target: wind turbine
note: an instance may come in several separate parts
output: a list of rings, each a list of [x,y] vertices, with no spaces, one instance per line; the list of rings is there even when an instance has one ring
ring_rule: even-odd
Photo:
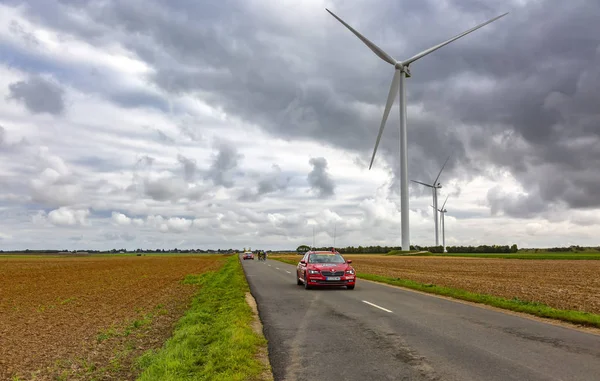
[[[442,188],[441,184],[437,182],[442,172],[450,157],[450,155],[444,163],[435,179],[432,184],[429,184],[414,180],[410,180],[416,183],[423,185],[427,187],[432,188],[433,198],[434,217],[435,229],[435,246],[439,246],[439,238],[438,215],[438,209],[437,190]]]
[[[382,120],[373,153],[369,169],[371,169],[390,109],[395,99],[397,93],[399,93],[400,135],[400,154],[401,158],[400,162],[401,212],[402,250],[410,250],[409,225],[408,169],[407,135],[406,124],[406,105],[405,78],[411,78],[409,65],[414,62],[452,42],[508,14],[508,12],[494,18],[470,29],[446,41],[425,50],[403,61],[397,61],[384,51],[353,28],[332,12],[326,8],[328,12],[346,27],[373,51],[381,59],[394,66],[395,71],[390,88]]]
[[[444,254],[446,252],[445,237],[445,221],[444,217],[447,210],[444,208],[448,198],[448,196],[447,196],[441,208],[437,209],[436,207],[432,206],[435,210],[440,212],[441,213],[440,217],[442,230],[442,240],[443,250]]]

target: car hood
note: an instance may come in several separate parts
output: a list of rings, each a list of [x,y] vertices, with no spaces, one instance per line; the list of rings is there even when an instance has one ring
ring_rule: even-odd
[[[309,264],[308,267],[309,269],[321,271],[325,270],[326,271],[344,271],[351,268],[352,267],[345,263],[338,264],[332,263],[327,263],[319,264],[321,263],[317,264]]]

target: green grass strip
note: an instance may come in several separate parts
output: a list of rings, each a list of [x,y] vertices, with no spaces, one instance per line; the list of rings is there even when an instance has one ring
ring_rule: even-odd
[[[564,321],[572,323],[600,328],[600,315],[581,311],[567,310],[563,310],[554,308],[541,303],[535,302],[524,301],[517,298],[509,299],[489,295],[470,292],[465,290],[429,284],[425,284],[405,279],[388,277],[363,273],[357,273],[358,277],[364,279],[412,289],[429,293],[451,297],[457,299],[484,304],[496,307],[518,312],[528,313],[536,316]],[[286,258],[272,258],[282,262],[296,265],[298,261]]]
[[[412,289],[434,294],[446,296],[467,301],[479,303],[518,312],[528,313],[540,317],[555,319],[577,324],[596,327],[600,327],[600,315],[580,311],[556,309],[541,303],[524,301],[517,299],[507,299],[490,295],[474,293],[464,290],[430,284],[425,284],[416,282],[409,280],[362,273],[357,273],[358,277],[364,279]]]
[[[138,379],[140,381],[161,380],[166,381],[175,380],[216,380],[230,381],[255,380],[266,371],[271,371],[256,357],[260,348],[267,345],[264,337],[255,333],[252,328],[253,313],[245,298],[245,293],[250,291],[237,256],[231,256],[218,272],[211,272],[196,276],[188,275],[183,283],[199,284],[201,287],[194,299],[191,307],[177,323],[173,335],[160,350],[147,352],[138,359],[138,365],[144,370]]]

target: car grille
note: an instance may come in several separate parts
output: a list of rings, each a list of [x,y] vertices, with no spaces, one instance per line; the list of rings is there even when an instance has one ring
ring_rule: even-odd
[[[322,276],[342,276],[344,275],[344,271],[321,271]]]

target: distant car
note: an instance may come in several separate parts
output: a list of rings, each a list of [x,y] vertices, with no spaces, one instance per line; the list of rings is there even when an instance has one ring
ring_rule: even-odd
[[[249,259],[254,260],[254,253],[252,252],[245,252],[243,256],[243,258],[244,260]]]
[[[356,279],[355,269],[350,265],[353,261],[345,259],[338,251],[307,251],[297,266],[296,272],[297,284],[304,285],[305,289],[320,286],[345,286],[350,290],[355,289]]]

